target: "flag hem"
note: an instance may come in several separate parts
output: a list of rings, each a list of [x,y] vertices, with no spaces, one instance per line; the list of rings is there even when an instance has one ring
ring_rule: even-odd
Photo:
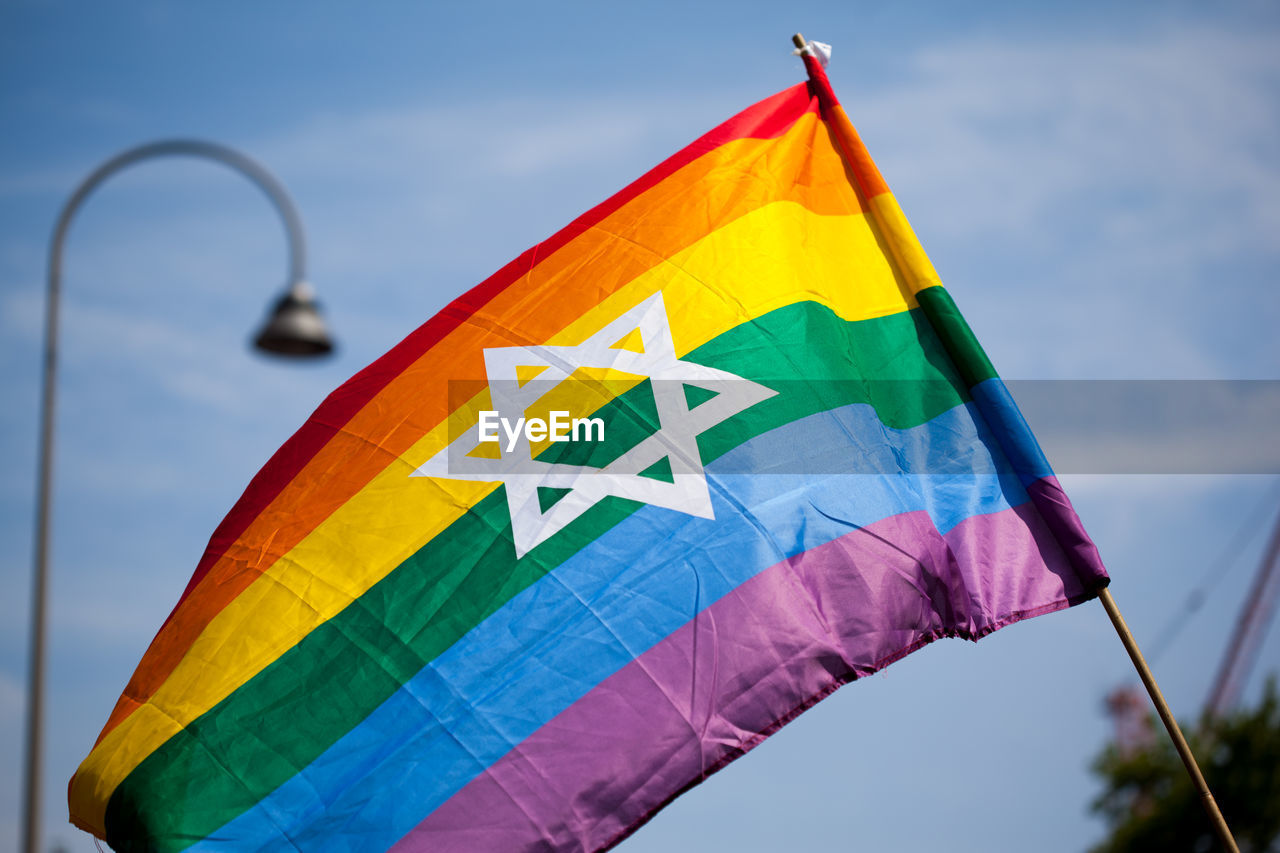
[[[1070,596],[1064,596],[1046,604],[1024,610],[1014,611],[975,632],[963,628],[932,631],[903,648],[880,659],[864,671],[851,670],[835,677],[833,682],[800,703],[752,736],[747,743],[716,761],[702,775],[679,789],[596,849],[595,853],[604,853],[614,848],[641,828],[674,800],[701,784],[713,775],[747,754],[788,724],[842,687],[879,671],[938,640],[952,638],[975,642],[1001,629],[1028,619],[1069,608],[1096,598],[1109,579],[1105,579],[1095,589]]]

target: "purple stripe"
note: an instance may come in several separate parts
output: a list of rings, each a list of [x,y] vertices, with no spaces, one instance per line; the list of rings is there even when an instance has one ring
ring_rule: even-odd
[[[530,736],[436,810],[395,846],[396,851],[601,850],[617,843],[678,794],[755,746],[782,725],[847,681],[873,672],[940,636],[977,638],[1013,622],[1086,600],[1101,586],[1091,572],[1081,577],[1031,504],[967,519],[942,536],[924,511],[893,516],[794,557],[756,575],[608,679]]]
[[[1097,549],[1085,530],[1069,499],[1055,477],[1051,475],[1026,485],[1026,489],[1033,505],[1041,515],[1058,543],[1064,550],[1073,569],[1081,578],[1092,579],[1091,588],[1099,589],[1109,584],[1109,578]]]

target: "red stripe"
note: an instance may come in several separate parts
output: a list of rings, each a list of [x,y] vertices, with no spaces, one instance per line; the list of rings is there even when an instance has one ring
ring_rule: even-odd
[[[645,191],[704,154],[737,139],[772,139],[781,136],[802,116],[818,109],[805,84],[798,84],[761,101],[723,123],[672,156],[615,195],[583,214],[550,238],[528,250],[451,303],[373,363],[367,366],[326,398],[304,425],[278,450],[251,481],[246,490],[214,532],[204,554],[178,603],[184,600],[253,521],[338,431],[393,379],[498,294],[527,273],[548,256]]]
[[[824,113],[840,104],[831,86],[828,78],[819,60],[814,55],[804,54],[802,58],[809,77],[809,84],[812,94],[819,100]]]

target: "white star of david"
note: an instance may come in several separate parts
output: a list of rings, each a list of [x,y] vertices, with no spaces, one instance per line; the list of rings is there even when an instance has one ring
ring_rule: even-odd
[[[480,447],[478,426],[468,430],[415,471],[410,476],[505,483],[517,559],[555,534],[603,498],[612,495],[705,518],[715,517],[696,438],[702,432],[777,393],[737,375],[677,358],[662,295],[660,291],[606,325],[579,345],[488,348],[483,353],[493,408],[500,416],[515,419],[580,368],[605,368],[650,378],[660,429],[603,467],[541,462],[533,455],[528,438],[521,432],[509,452],[505,435],[497,445],[501,458],[488,460],[470,455]],[[669,483],[639,474],[665,458],[669,461],[673,482]],[[539,486],[571,490],[543,512],[538,496]],[[684,385],[706,389],[716,395],[690,409]],[[617,348],[622,339],[638,329],[643,353]],[[516,368],[541,368],[534,382],[519,383]]]

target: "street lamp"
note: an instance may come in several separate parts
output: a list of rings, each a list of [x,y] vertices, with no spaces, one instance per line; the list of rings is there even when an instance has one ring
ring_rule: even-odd
[[[158,157],[193,156],[217,161],[242,174],[262,190],[282,217],[288,242],[288,284],[260,332],[253,338],[256,349],[285,357],[318,357],[331,353],[333,345],[314,299],[314,292],[305,279],[305,247],[300,220],[290,198],[277,180],[258,163],[226,146],[199,140],[164,140],[128,149],[103,163],[80,183],[61,210],[52,238],[48,268],[45,339],[38,457],[31,627],[23,829],[24,853],[38,853],[43,725],[47,572],[59,316],[63,245],[72,219],[86,198],[108,177],[138,162]]]

